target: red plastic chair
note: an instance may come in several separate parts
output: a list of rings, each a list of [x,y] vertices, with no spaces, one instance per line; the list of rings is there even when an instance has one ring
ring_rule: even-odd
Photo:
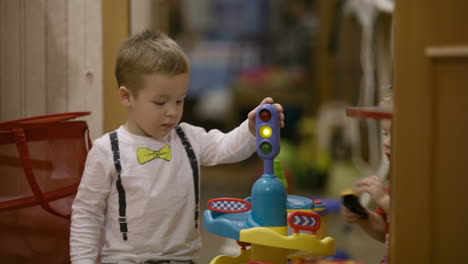
[[[73,112],[14,120],[0,123],[0,263],[69,263],[69,251],[68,247],[71,205],[77,190],[85,164],[87,153],[91,146],[88,131],[88,127],[85,121],[69,121],[69,119],[90,114],[89,112]]]

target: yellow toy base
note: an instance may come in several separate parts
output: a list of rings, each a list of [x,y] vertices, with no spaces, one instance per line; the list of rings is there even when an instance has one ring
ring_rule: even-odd
[[[222,255],[216,257],[209,263],[212,264],[241,264],[248,263],[251,259],[251,251],[250,249],[248,250],[241,250],[241,251],[240,255],[234,257]]]
[[[209,264],[247,264],[250,260],[264,261],[282,264],[287,262],[287,259],[292,259],[313,256],[325,256],[335,254],[335,242],[333,238],[329,237],[319,239],[314,235],[303,233],[297,233],[287,236],[287,227],[257,227],[240,231],[240,241],[247,242],[252,244],[251,249],[241,251],[240,255],[234,257],[222,255],[213,259]]]
[[[308,252],[300,255],[300,257],[306,256],[320,256],[335,255],[335,243],[334,239],[330,237],[326,237],[322,239],[318,239],[315,235],[304,233],[295,233],[289,236],[286,236],[268,227],[257,227],[255,228],[241,230],[240,235],[240,241],[256,244],[279,248],[283,248],[293,250],[291,254],[296,251],[306,251]],[[287,230],[287,227],[283,227]]]

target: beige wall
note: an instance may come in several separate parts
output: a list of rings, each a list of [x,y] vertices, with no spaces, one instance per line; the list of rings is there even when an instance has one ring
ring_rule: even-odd
[[[39,115],[75,111],[92,111],[91,116],[86,117],[93,138],[102,132],[102,43],[101,0],[93,0],[73,1],[69,0],[0,0],[0,121],[8,120]]]
[[[421,0],[405,1],[397,1],[395,16],[395,106],[392,166],[392,191],[390,237],[391,263],[403,264],[408,263],[465,263],[468,259],[467,241],[468,233],[468,195],[466,195],[468,184],[467,166],[468,162],[468,119],[466,103],[468,99],[468,36],[466,28],[468,21],[468,5],[466,1],[460,0],[439,1],[435,0]]]

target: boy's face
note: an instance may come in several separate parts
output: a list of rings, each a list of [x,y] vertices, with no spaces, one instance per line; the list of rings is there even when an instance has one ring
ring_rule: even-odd
[[[180,122],[183,112],[184,100],[187,93],[187,89],[189,82],[189,73],[184,74],[170,75],[156,73],[152,74],[142,75],[142,81],[143,87],[138,91],[136,95],[131,92],[125,87],[120,87],[120,93],[123,104],[127,106],[129,115],[126,127],[128,131],[134,134],[144,136],[149,136],[160,139],[169,134],[174,127]]]
[[[383,145],[385,154],[390,160],[391,154],[391,120],[382,120],[381,125],[382,125],[383,135]]]

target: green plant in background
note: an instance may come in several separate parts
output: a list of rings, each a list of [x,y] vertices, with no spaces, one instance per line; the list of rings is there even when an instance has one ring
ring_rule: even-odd
[[[281,162],[277,159],[275,159],[274,162],[274,172],[277,177],[284,183],[286,188],[288,187],[288,185],[286,177],[281,165]]]

